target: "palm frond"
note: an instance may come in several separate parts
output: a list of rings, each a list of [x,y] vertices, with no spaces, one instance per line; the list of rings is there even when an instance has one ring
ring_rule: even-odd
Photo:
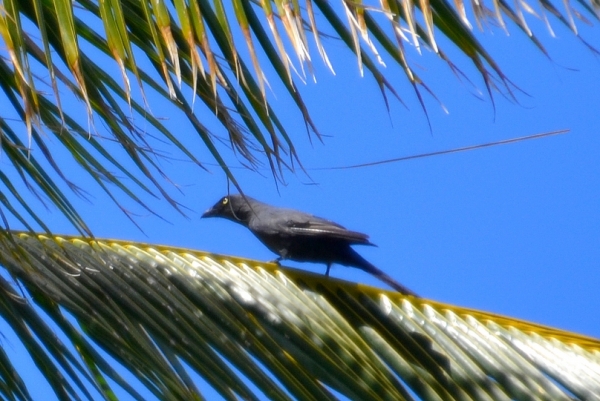
[[[171,147],[202,168],[197,149],[189,149],[180,136],[171,134],[172,127],[151,111],[166,104],[174,110],[171,119],[185,121],[207,150],[205,157],[212,157],[237,186],[229,165],[230,158],[213,129],[214,124],[227,132],[228,148],[249,168],[268,164],[276,178],[300,164],[291,137],[281,122],[267,92],[269,80],[277,80],[295,103],[310,132],[320,135],[297,86],[315,74],[314,61],[317,54],[331,71],[336,64],[327,53],[328,31],[334,32],[357,57],[359,70],[368,69],[385,96],[387,91],[401,98],[380,67],[389,62],[400,67],[413,87],[420,102],[424,105],[422,90],[436,96],[408,62],[411,49],[433,52],[461,75],[456,63],[449,59],[438,38],[443,35],[463,53],[480,74],[490,95],[497,90],[512,98],[515,87],[471,31],[472,25],[509,27],[506,21],[512,21],[542,52],[546,52],[528,24],[528,15],[549,22],[550,15],[578,35],[576,19],[598,18],[597,1],[564,2],[564,12],[546,0],[531,5],[523,0],[510,5],[502,0],[471,2],[471,17],[463,1],[430,0],[384,1],[374,4],[361,1],[333,3],[320,0],[301,2],[283,0],[254,2],[246,0],[153,1],[111,0],[99,2],[88,0],[17,1],[6,0],[0,12],[0,84],[5,98],[0,116],[1,149],[16,172],[7,176],[0,194],[7,213],[30,226],[47,229],[34,208],[27,209],[13,190],[17,176],[44,202],[54,204],[82,234],[90,231],[71,203],[69,190],[85,197],[85,190],[73,182],[56,155],[58,146],[67,151],[80,166],[124,211],[123,199],[132,200],[142,209],[149,210],[143,194],[165,198],[174,208],[182,210],[159,177],[164,175],[159,162],[165,153],[151,138]],[[118,161],[112,156],[114,145],[124,151],[124,157]],[[140,121],[148,122],[149,129],[140,129]],[[197,102],[203,106],[203,112],[194,109]],[[111,64],[118,74],[108,73]],[[156,97],[164,104],[151,104]],[[47,145],[55,137],[54,147]]]
[[[202,399],[201,389],[196,387],[190,372],[196,372],[225,399],[336,399],[338,394],[353,399],[413,399],[414,395],[426,400],[481,399],[595,400],[600,392],[600,341],[595,339],[518,320],[411,297],[273,265],[188,250],[115,241],[39,236],[15,233],[4,237],[0,251],[3,265],[20,281],[36,303],[56,322],[76,351],[70,351],[37,319],[33,308],[3,281],[2,314],[11,316],[11,307],[29,310],[7,321],[17,330],[26,324],[36,335],[23,337],[40,361],[40,370],[58,363],[64,373],[49,377],[56,394],[97,391],[108,397],[115,391],[107,384],[109,378],[139,400],[141,395],[115,372],[95,349],[99,346],[134,374],[141,384],[161,399]],[[27,394],[25,385],[12,372],[0,371],[8,393]],[[75,318],[79,327],[68,317]]]

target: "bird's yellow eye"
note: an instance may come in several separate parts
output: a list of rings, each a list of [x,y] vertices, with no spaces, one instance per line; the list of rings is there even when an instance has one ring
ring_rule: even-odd
[[[223,197],[222,203],[223,205],[227,205],[229,201],[229,200],[226,196],[224,199]]]

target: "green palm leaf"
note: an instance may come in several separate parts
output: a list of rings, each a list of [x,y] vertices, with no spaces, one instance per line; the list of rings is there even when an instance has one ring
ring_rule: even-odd
[[[16,331],[25,325],[36,335],[21,336],[58,395],[71,398],[77,391],[98,391],[111,398],[114,390],[107,384],[110,379],[139,400],[141,396],[97,352],[98,345],[135,375],[142,384],[160,399],[202,399],[201,391],[190,377],[189,369],[197,373],[225,399],[337,399],[339,394],[352,399],[413,399],[414,395],[426,400],[479,399],[566,399],[594,400],[600,393],[600,341],[593,339],[513,319],[348,283],[309,273],[246,260],[181,249],[113,241],[38,236],[14,233],[4,239],[1,253],[3,265],[22,283],[34,302],[56,321],[65,336],[77,346],[70,352],[46,327],[33,308],[3,280],[2,313]],[[28,394],[13,370],[1,372],[8,395]],[[9,312],[19,307],[19,315]],[[53,366],[61,366],[65,376]],[[67,316],[75,317],[78,327]]]

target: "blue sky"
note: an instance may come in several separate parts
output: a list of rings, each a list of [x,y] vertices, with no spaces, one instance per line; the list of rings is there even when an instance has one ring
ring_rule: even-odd
[[[434,99],[424,95],[432,130],[401,70],[390,63],[385,72],[409,108],[389,97],[389,114],[377,85],[367,72],[361,79],[353,56],[334,40],[326,42],[337,76],[330,74],[315,56],[318,84],[310,83],[299,88],[324,139],[309,141],[299,113],[273,78],[270,98],[295,142],[301,160],[308,173],[286,174],[286,185],[276,186],[267,169],[258,174],[237,169],[238,179],[248,195],[268,203],[303,210],[335,221],[350,229],[367,233],[378,247],[355,247],[364,257],[425,298],[497,313],[600,338],[600,274],[600,167],[597,161],[600,149],[600,59],[557,23],[553,23],[558,39],[551,39],[541,24],[535,25],[551,58],[546,57],[512,26],[510,38],[498,29],[478,36],[508,77],[527,94],[517,94],[519,105],[495,93],[493,105],[475,71],[450,46],[447,50],[483,94],[478,96],[472,86],[456,79],[449,69],[431,54],[409,57],[418,72],[450,112],[445,114]],[[77,202],[97,237],[171,245],[271,261],[275,256],[241,226],[219,219],[200,220],[200,214],[228,191],[225,175],[214,166],[209,174],[188,163],[174,161],[163,165],[184,194],[176,198],[191,210],[185,219],[163,204],[154,202],[168,222],[144,213],[136,219],[145,232],[140,232],[101,194],[92,191],[93,203]],[[568,134],[467,152],[357,169],[317,170],[313,168],[342,166],[455,148],[560,129],[571,129]],[[384,285],[359,270],[338,266],[331,269],[333,277],[380,286]],[[212,162],[197,137],[188,134],[184,139],[202,161]],[[75,234],[54,209],[51,213],[56,233]],[[288,265],[323,273],[324,266],[292,263]],[[175,120],[169,122],[175,131],[185,136],[189,128]],[[582,26],[583,37],[597,37],[597,31]],[[199,108],[199,116],[208,113]]]

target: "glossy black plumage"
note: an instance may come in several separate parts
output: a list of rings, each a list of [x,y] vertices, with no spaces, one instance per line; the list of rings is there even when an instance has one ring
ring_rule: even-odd
[[[349,230],[338,224],[309,214],[294,210],[275,207],[258,201],[247,196],[245,198],[240,195],[230,195],[222,198],[210,209],[204,213],[201,217],[218,217],[225,218],[245,226],[262,242],[273,252],[279,256],[278,260],[287,259],[303,262],[325,263],[328,267],[326,272],[328,276],[331,264],[336,263],[361,269],[377,277],[401,293],[417,296],[415,293],[398,283],[386,274],[367,261],[354,250],[350,245],[373,245],[365,234]]]

